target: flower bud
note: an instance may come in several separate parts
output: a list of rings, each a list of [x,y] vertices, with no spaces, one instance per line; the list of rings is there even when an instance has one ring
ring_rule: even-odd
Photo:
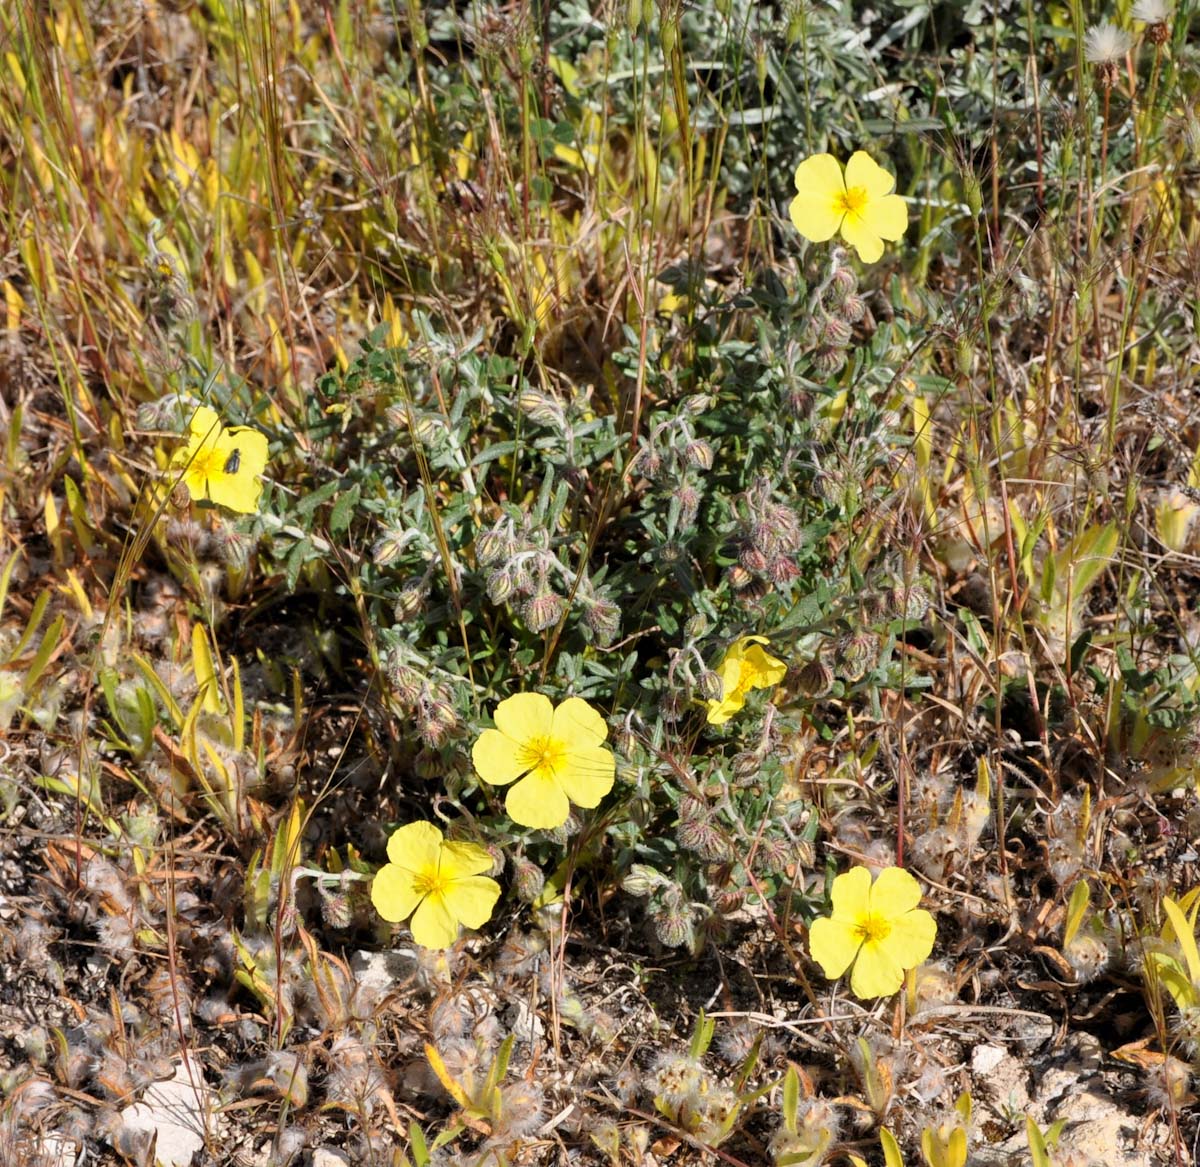
[[[712,407],[714,400],[712,396],[707,394],[693,394],[684,399],[681,404],[681,409],[688,415],[692,417],[698,417],[704,414]]]
[[[641,452],[638,460],[642,473],[649,479],[656,479],[662,470],[662,457],[656,452],[648,448]]]
[[[962,178],[964,198],[973,217],[978,217],[982,209],[982,191],[980,182],[975,174],[968,172]]]
[[[657,937],[664,946],[669,948],[690,947],[693,935],[689,919],[685,909],[681,906],[672,905],[651,917]]]
[[[608,599],[597,599],[585,607],[584,616],[585,623],[601,645],[610,645],[620,631],[620,607]]]
[[[513,862],[513,885],[519,899],[526,903],[532,903],[542,893],[545,883],[545,875],[538,866],[523,857],[518,857]]]
[[[785,555],[779,555],[772,558],[768,563],[766,569],[766,574],[776,586],[782,586],[797,578],[800,574],[800,569],[791,558]]]
[[[739,551],[738,556],[739,563],[747,573],[760,574],[767,570],[768,562],[766,555],[753,543],[744,545]]]
[[[424,579],[416,579],[410,581],[403,586],[394,605],[394,616],[397,621],[402,621],[410,619],[419,613],[425,602],[428,590]]]
[[[662,874],[655,869],[644,864],[634,863],[622,882],[622,887],[625,892],[639,898],[644,898],[652,893],[656,889],[666,884],[667,880]]]
[[[531,632],[541,632],[555,626],[561,618],[565,607],[565,601],[554,592],[546,588],[533,596],[524,606],[522,615],[526,625]]]
[[[497,563],[511,555],[514,550],[512,539],[498,527],[478,533],[474,545],[476,560],[480,567],[486,567]]]
[[[734,564],[729,569],[727,573],[727,577],[731,586],[735,590],[741,590],[749,586],[753,581],[753,576],[747,569],[739,564]]]
[[[486,591],[489,599],[493,604],[498,605],[505,603],[515,590],[515,582],[508,570],[504,568],[498,568],[489,574],[486,581]]]
[[[416,705],[425,690],[425,682],[418,672],[409,666],[400,664],[393,664],[389,671],[389,680],[398,703],[405,708],[410,708]]]
[[[844,320],[834,316],[830,316],[823,321],[820,330],[820,346],[829,347],[843,348],[849,344],[852,337],[852,330],[850,325]]]
[[[860,680],[870,668],[874,667],[878,660],[879,645],[878,636],[867,632],[851,636],[842,642],[841,646],[840,674],[847,680],[853,682]]]
[[[822,376],[831,377],[841,371],[846,363],[846,354],[844,349],[836,347],[822,347],[815,350],[812,355],[812,359],[815,370]]]
[[[797,683],[800,689],[807,695],[811,697],[821,697],[828,693],[832,687],[834,678],[832,670],[818,658],[806,663],[799,671],[797,675]]]
[[[700,497],[699,493],[691,483],[685,482],[680,485],[674,495],[674,500],[677,504],[679,509],[679,521],[682,528],[689,528],[694,522],[699,509]]]
[[[724,685],[721,676],[714,671],[706,669],[700,676],[698,686],[701,697],[705,700],[719,701],[723,699]]]
[[[330,891],[322,887],[320,891],[321,897],[321,912],[324,923],[329,927],[337,929],[343,929],[349,927],[354,917],[349,895],[342,891]]]
[[[697,439],[688,443],[684,450],[685,457],[691,465],[703,470],[709,470],[713,467],[714,455],[713,450],[709,443],[701,439]]]
[[[839,268],[831,276],[825,296],[825,301],[830,307],[835,309],[844,304],[847,297],[854,294],[857,290],[858,284],[854,272],[847,268]]]
[[[853,324],[862,320],[866,312],[866,303],[859,295],[855,294],[847,297],[838,312],[842,320],[849,324]]]
[[[421,739],[431,749],[439,749],[459,726],[458,714],[450,703],[443,698],[438,698],[431,702],[426,709],[418,710],[418,728]]]
[[[906,621],[918,622],[924,620],[928,613],[931,605],[927,591],[919,585],[914,584],[909,586],[898,585],[892,589],[890,598],[893,611]]]
[[[565,417],[561,406],[555,399],[533,388],[526,388],[519,393],[517,401],[518,407],[533,421],[546,427],[561,429],[565,427]]]

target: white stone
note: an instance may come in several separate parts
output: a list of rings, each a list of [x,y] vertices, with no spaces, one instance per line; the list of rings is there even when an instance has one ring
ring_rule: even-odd
[[[210,1093],[199,1067],[193,1063],[190,1069],[186,1060],[180,1062],[173,1077],[153,1084],[146,1091],[141,1101],[121,1112],[121,1121],[131,1129],[152,1131],[157,1133],[156,1160],[163,1167],[190,1167],[194,1153],[203,1147],[210,1100]]]
[[[321,1146],[316,1148],[311,1152],[309,1161],[310,1167],[349,1167],[351,1160],[344,1152],[332,1147]]]
[[[999,1046],[983,1044],[975,1047],[971,1056],[971,1064],[972,1072],[978,1075],[986,1075],[993,1071],[1007,1056],[1006,1050]]]
[[[359,986],[378,992],[381,996],[391,991],[398,983],[412,976],[416,968],[415,953],[411,950],[401,949],[383,952],[361,950],[353,953],[350,960],[350,967]]]

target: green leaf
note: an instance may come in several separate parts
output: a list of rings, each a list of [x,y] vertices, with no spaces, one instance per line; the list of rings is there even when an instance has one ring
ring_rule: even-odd
[[[338,498],[331,512],[329,520],[329,531],[331,535],[336,536],[342,535],[348,530],[361,494],[360,484],[356,482],[352,487]]]

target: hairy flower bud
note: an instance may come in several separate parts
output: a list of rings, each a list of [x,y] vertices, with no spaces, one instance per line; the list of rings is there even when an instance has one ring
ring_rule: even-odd
[[[720,675],[714,671],[705,669],[701,674],[698,683],[699,692],[702,698],[707,701],[719,701],[723,698],[724,684]]]
[[[837,347],[820,347],[813,352],[812,359],[815,370],[821,375],[827,377],[833,376],[844,368],[847,359],[844,349]]]
[[[664,876],[654,868],[634,862],[622,882],[622,887],[625,892],[639,898],[645,898],[658,888],[663,886],[668,882]]]
[[[798,686],[804,693],[811,697],[821,697],[828,693],[832,687],[834,679],[833,671],[821,659],[815,659],[808,662],[799,669],[796,678]]]
[[[485,587],[489,599],[493,604],[498,605],[505,603],[516,589],[516,584],[512,575],[507,569],[502,567],[493,571],[488,575]]]
[[[658,940],[666,947],[674,948],[683,947],[691,947],[693,933],[688,915],[682,907],[673,905],[653,915],[652,920]]]
[[[545,876],[541,869],[535,864],[523,857],[519,857],[513,860],[513,885],[519,899],[526,903],[532,903],[542,893],[545,883]]]
[[[619,606],[610,600],[601,598],[586,605],[584,611],[584,622],[601,645],[610,645],[620,631],[620,618],[621,614]]]
[[[524,606],[522,614],[526,625],[531,632],[542,632],[556,625],[561,618],[565,608],[565,601],[546,586],[537,592]]]
[[[740,565],[747,573],[761,574],[767,569],[768,563],[767,557],[759,547],[752,543],[746,543],[739,549],[738,558]]]
[[[397,597],[394,607],[394,616],[397,621],[402,621],[413,618],[422,608],[427,597],[428,589],[425,580],[421,578],[408,581],[401,589]]]
[[[459,726],[458,714],[450,703],[443,698],[439,697],[417,711],[418,730],[422,741],[431,749],[439,749]]]
[[[853,324],[862,320],[866,313],[866,302],[856,294],[847,297],[844,302],[838,310],[840,318],[848,324]]]
[[[527,388],[518,393],[518,407],[533,421],[546,427],[561,429],[565,428],[565,417],[561,405],[552,397],[532,388]]]
[[[838,317],[830,316],[823,321],[820,328],[819,339],[820,346],[842,348],[848,345],[852,337],[852,330],[850,324]]]
[[[411,708],[417,704],[425,690],[425,682],[419,673],[412,667],[402,664],[392,664],[389,670],[389,678],[396,700],[402,707]]]
[[[839,671],[844,678],[852,682],[860,680],[868,670],[874,667],[878,660],[879,644],[878,637],[872,633],[866,632],[847,637],[840,645],[840,660]]]
[[[342,891],[331,891],[323,887],[320,889],[322,918],[327,926],[337,929],[343,929],[349,926],[353,918],[353,911],[349,895]]]
[[[499,525],[489,530],[481,532],[476,536],[474,545],[476,560],[480,567],[487,567],[498,563],[511,555],[515,549],[512,539]]]
[[[690,527],[694,522],[699,509],[700,495],[696,488],[691,483],[685,482],[678,487],[673,498],[679,507],[680,519],[680,525],[684,528]]]
[[[711,469],[714,461],[714,453],[710,444],[702,439],[695,439],[687,444],[684,451],[685,457],[692,466],[705,470]]]

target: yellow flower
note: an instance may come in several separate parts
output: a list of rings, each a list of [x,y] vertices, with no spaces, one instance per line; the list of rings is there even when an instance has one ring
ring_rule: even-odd
[[[917,907],[922,893],[914,876],[897,866],[883,869],[873,884],[868,868],[859,865],[834,879],[832,891],[833,915],[815,920],[810,929],[809,945],[811,954],[829,979],[838,978],[853,964],[850,988],[859,999],[893,995],[902,985],[905,971],[916,967],[930,955],[936,934],[936,922],[930,913]]]
[[[737,640],[728,649],[717,671],[722,683],[722,699],[708,701],[707,723],[716,725],[723,724],[743,707],[747,693],[754,689],[771,687],[782,680],[787,671],[784,662],[766,653],[760,645],[770,644],[766,637],[748,636]]]
[[[472,843],[445,841],[441,831],[429,822],[415,822],[397,829],[389,839],[387,851],[390,862],[378,871],[371,886],[371,900],[382,919],[396,923],[411,915],[410,928],[414,942],[425,948],[438,949],[450,947],[457,938],[460,924],[479,929],[489,919],[501,890],[495,880],[480,874],[492,868],[493,858],[483,847]]]
[[[828,152],[808,157],[798,165],[795,175],[796,196],[788,207],[791,219],[798,232],[813,242],[824,242],[840,232],[844,240],[856,249],[863,262],[875,263],[883,254],[883,240],[899,240],[906,230],[908,218],[907,207],[902,197],[893,193],[896,178],[880,167],[865,151],[856,151],[850,158],[843,173],[840,163]]]
[[[561,826],[568,818],[570,801],[584,808],[594,808],[613,786],[616,760],[604,743],[608,730],[600,714],[580,698],[569,698],[556,707],[542,694],[517,694],[502,701],[494,712],[495,729],[486,729],[473,746],[473,762],[481,780],[498,786],[516,782],[506,795],[506,811],[514,822],[533,829],[552,829]]]
[[[268,442],[265,435],[250,427],[224,427],[215,411],[206,406],[200,406],[191,419],[187,445],[175,453],[170,466],[182,471],[182,480],[193,500],[215,504],[239,513],[251,513],[257,509],[262,486],[259,476],[266,467]]]

